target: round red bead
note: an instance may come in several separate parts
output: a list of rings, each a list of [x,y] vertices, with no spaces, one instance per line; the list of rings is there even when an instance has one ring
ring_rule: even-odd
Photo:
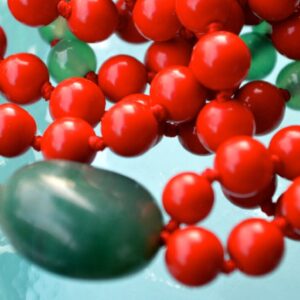
[[[251,61],[251,55],[249,50],[245,43],[235,34],[228,32],[221,31],[207,34],[202,37],[195,46],[191,58],[190,67],[197,78],[200,82],[202,84],[206,87],[213,90],[224,90],[236,88],[246,77],[250,67]]]
[[[52,123],[46,130],[42,138],[41,143],[41,149],[43,156],[47,159],[60,159],[73,161],[85,163],[91,163],[96,155],[96,151],[90,146],[90,138],[96,135],[92,127],[85,121],[81,119],[75,118],[60,118]]]
[[[100,121],[104,113],[105,105],[105,98],[100,88],[92,82],[83,78],[72,78],[63,81],[55,88],[51,95],[49,106],[50,112],[53,118],[56,119],[64,117],[75,117],[82,118],[93,126],[96,126]]]
[[[247,275],[258,276],[267,274],[274,270],[280,262],[284,252],[284,241],[282,232],[274,225],[262,219],[250,219],[245,221],[244,221],[235,227],[231,233],[228,240],[228,252],[238,268]]]
[[[0,25],[0,60],[4,57],[6,50],[7,46],[7,42],[6,35],[2,27]]]
[[[266,148],[259,142],[247,136],[241,136],[229,139],[218,148],[215,159],[215,167],[218,173],[219,173],[220,181],[224,189],[231,195],[237,197],[250,197],[254,196],[269,185],[274,175],[274,168],[271,156]]]
[[[98,79],[99,85],[103,91],[106,96],[110,101],[117,102],[123,98],[131,94],[137,93],[141,93],[145,90],[147,83],[147,72],[145,66],[139,61],[133,57],[126,55],[119,55],[112,57],[105,61],[99,70],[98,75]]]
[[[34,120],[30,114],[26,111],[18,106],[14,104],[1,104],[0,107],[0,155],[7,157],[14,157],[22,154],[29,149],[32,144],[33,143],[36,131],[36,124]]]
[[[180,66],[174,66],[172,67],[166,68],[159,72],[152,81],[150,90],[151,102],[154,105],[162,105],[166,110],[167,114],[167,118],[169,121],[180,122],[185,122],[194,119],[205,103],[206,91],[197,81],[195,77],[188,67]]]
[[[167,247],[165,259],[169,272],[180,282],[189,286],[200,286],[208,283],[214,279],[221,270],[223,263],[223,259],[224,253],[222,245],[217,237],[211,232],[201,228],[195,227],[187,227],[187,228],[175,231],[170,237],[167,242]]]
[[[210,182],[206,179],[194,173],[181,173],[172,178],[165,187],[163,194],[163,204],[166,211],[172,219],[180,223],[190,224],[194,224],[206,218],[212,209],[214,201],[214,193]]]
[[[290,126],[280,130],[277,134],[273,136],[269,147],[271,154],[278,158],[278,162],[276,165],[276,172],[281,176],[290,180],[292,180],[299,176],[300,176],[300,155],[299,157],[300,149],[300,126]]]
[[[42,97],[42,88],[45,83],[49,81],[49,74],[46,65],[37,56],[26,53],[20,53],[9,56],[0,62],[0,89],[5,95],[7,99],[20,105],[33,103]]]

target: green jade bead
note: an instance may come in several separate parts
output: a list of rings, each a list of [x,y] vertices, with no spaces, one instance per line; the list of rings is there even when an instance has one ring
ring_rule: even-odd
[[[300,62],[296,61],[289,64],[282,69],[279,74],[276,81],[276,85],[281,88],[285,89],[289,91],[291,95],[291,99],[287,102],[287,106],[295,110],[300,110]]]
[[[263,35],[271,35],[272,31],[272,26],[268,22],[265,21],[261,22],[261,23],[257,25],[252,27],[252,31],[255,33],[257,33]]]
[[[276,51],[268,37],[266,36],[255,33],[247,33],[242,35],[241,37],[245,43],[246,43],[250,50],[252,58],[251,65],[247,78],[249,80],[259,80],[264,78],[268,76],[273,70],[276,64],[277,59],[277,55]]]
[[[27,166],[15,173],[1,190],[0,214],[2,228],[10,241],[17,251],[34,263],[48,270],[64,276],[85,279],[105,279],[119,277],[136,271],[146,266],[158,251],[160,244],[160,232],[162,228],[162,217],[159,209],[150,193],[143,187],[133,180],[113,172],[99,169],[86,165],[61,161],[44,161]]]
[[[60,82],[65,79],[73,77],[84,77],[88,72],[93,71],[95,72],[97,64],[96,56],[92,48],[87,44],[76,39],[63,39],[54,46],[51,50],[48,57],[48,65],[49,71],[51,75],[56,82]]]
[[[60,40],[66,38],[75,38],[74,36],[69,29],[67,22],[63,17],[58,17],[55,21],[50,24],[46,26],[38,28],[39,32],[39,33],[43,40],[50,44],[54,41]]]

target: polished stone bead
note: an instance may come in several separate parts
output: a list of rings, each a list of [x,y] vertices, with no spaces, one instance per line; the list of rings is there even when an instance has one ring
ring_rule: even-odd
[[[254,33],[245,33],[241,37],[249,48],[252,56],[251,67],[247,77],[248,80],[259,80],[264,78],[268,76],[273,70],[276,64],[277,56],[276,51],[268,37],[260,34]]]
[[[254,25],[252,29],[253,31],[253,32],[263,35],[270,35],[272,32],[272,28],[271,24],[267,23],[269,22],[264,21],[259,24],[255,26]]]
[[[50,73],[53,78],[57,83],[65,79],[73,77],[84,77],[88,72],[96,70],[97,61],[96,60],[96,56],[92,48],[87,44],[76,39],[63,39],[52,48],[49,54],[48,59],[48,65]]]
[[[280,72],[277,78],[276,82],[277,86],[281,88],[286,89],[290,92],[291,96],[291,99],[287,102],[287,106],[291,108],[296,110],[300,110],[300,63],[298,60],[297,62],[293,62],[284,67]]]
[[[0,221],[2,228],[12,244],[18,252],[36,264],[48,270],[58,274],[75,278],[100,279],[119,277],[141,269],[151,260],[159,248],[159,238],[162,225],[162,219],[161,214],[150,193],[138,183],[124,176],[108,171],[99,169],[86,165],[61,161],[44,161],[27,166],[15,173],[1,190]]]
[[[50,24],[46,26],[41,27],[38,29],[41,37],[45,41],[50,44],[54,41],[59,40],[66,38],[75,38],[74,36],[69,29],[67,22],[63,17],[58,17],[55,21]]]

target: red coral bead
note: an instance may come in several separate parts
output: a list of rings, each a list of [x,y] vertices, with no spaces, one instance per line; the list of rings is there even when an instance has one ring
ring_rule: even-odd
[[[265,20],[273,22],[283,20],[287,18],[291,15],[292,15],[296,8],[299,3],[299,0],[269,0],[265,1],[259,0],[248,0],[248,3],[253,12],[261,18]]]
[[[262,18],[261,20],[257,15],[256,16],[250,8],[248,4],[246,4],[243,6],[243,10],[245,18],[245,25],[249,25],[254,26],[252,25],[257,25],[262,22]]]
[[[280,130],[272,139],[269,147],[271,154],[278,158],[278,163],[276,166],[276,172],[281,176],[290,180],[294,180],[296,177],[300,176],[300,155],[299,157],[300,149],[300,126],[290,126]]]
[[[190,67],[199,81],[206,87],[213,90],[223,90],[232,89],[238,86],[246,77],[250,67],[251,61],[251,55],[249,49],[243,41],[236,34],[221,31],[207,34],[201,38],[195,46],[193,52],[190,64]]]
[[[166,186],[163,193],[163,204],[166,211],[172,219],[180,223],[190,224],[194,224],[206,218],[212,209],[214,201],[214,193],[210,182],[206,179],[194,173],[181,173],[171,179]]]
[[[120,155],[125,156],[134,156],[141,155],[156,144],[158,137],[158,124],[154,116],[150,107],[138,101],[130,101],[126,100],[118,103],[109,110],[104,116],[102,120],[102,131],[104,142],[109,146],[111,150]]]
[[[42,88],[45,83],[49,81],[49,74],[46,66],[41,59],[34,55],[26,53],[18,53],[10,56],[0,62],[0,89],[5,95],[7,99],[20,105],[34,103],[42,97]]]
[[[254,134],[255,128],[254,118],[251,112],[237,101],[231,100],[220,102],[216,100],[205,105],[205,106],[200,112],[197,119],[197,130],[198,136],[205,148],[212,152],[216,151],[220,145],[228,139],[235,136],[242,135],[247,135],[251,136]]]
[[[169,121],[180,122],[185,122],[194,119],[205,103],[206,91],[197,81],[195,77],[188,67],[180,66],[174,66],[172,67],[166,68],[159,72],[152,81],[150,90],[151,102],[154,105],[162,105],[166,110],[168,115],[167,118]]]
[[[171,274],[180,282],[189,286],[199,286],[204,285],[212,281],[218,274],[221,270],[223,263],[223,259],[224,253],[222,245],[218,238],[211,232],[201,228],[195,227],[188,227],[174,232],[167,241],[167,248],[165,258],[167,267]]]
[[[81,119],[75,118],[62,118],[53,122],[46,130],[42,138],[41,143],[41,149],[43,156],[47,159],[60,159],[73,161],[85,163],[91,163],[93,160],[96,154],[95,150],[90,146],[90,138],[96,135],[92,127],[85,121]]]
[[[187,123],[180,124],[179,128],[178,137],[179,141],[184,148],[190,152],[197,155],[207,155],[211,154],[203,145],[198,137],[196,128],[195,124],[195,120],[191,122],[187,122]]]
[[[105,98],[100,88],[92,82],[83,78],[72,78],[63,81],[55,88],[51,95],[49,106],[50,112],[53,118],[56,119],[64,117],[75,117],[82,118],[93,126],[96,126],[100,121],[104,113],[105,105]]]
[[[169,41],[163,42],[155,42],[151,44],[146,53],[145,58],[145,63],[148,70],[154,73],[157,73],[163,69],[167,67],[178,65],[184,66],[188,66],[190,61],[193,45],[185,40],[179,39],[174,39]]]
[[[137,0],[133,12],[133,19],[136,26],[143,36],[151,40],[158,41],[166,41],[171,39],[175,37],[181,27],[181,25],[176,15],[175,10],[175,0]]]
[[[272,33],[271,37],[274,45],[279,52],[284,55],[291,59],[300,60],[300,45],[298,42],[300,39],[300,15],[299,13],[281,22],[274,23],[272,27]]]
[[[247,136],[233,137],[220,146],[216,153],[215,162],[215,167],[219,175],[221,184],[226,191],[233,196],[240,197],[250,197],[254,196],[269,185],[274,175],[274,168],[271,156],[266,148],[259,142]]]
[[[116,29],[118,25],[118,11],[113,1],[109,0],[84,0],[86,1],[78,0],[73,0],[70,2],[71,8],[71,15],[67,18],[69,26],[74,35],[83,41],[90,43],[102,41],[108,38]]]
[[[22,154],[28,150],[33,143],[36,131],[36,124],[34,120],[30,114],[26,111],[18,106],[14,104],[1,104],[0,107],[0,155],[7,157],[14,157]]]
[[[117,102],[123,98],[131,94],[144,92],[147,84],[147,72],[145,66],[140,62],[132,56],[124,55],[118,55],[113,57],[112,57],[105,61],[99,70],[98,75],[98,81],[99,85],[106,96],[110,101]]]
[[[284,241],[282,232],[273,224],[261,219],[249,219],[241,223],[234,228],[231,233],[228,240],[228,252],[238,268],[247,275],[258,276],[267,274],[274,270],[277,267],[281,260],[284,252]]]
[[[6,50],[7,46],[7,42],[6,35],[2,27],[0,25],[0,60],[4,57]]]
[[[47,25],[55,20],[59,15],[57,7],[59,0],[49,0],[45,1],[37,0],[8,0],[8,6],[11,12],[16,19],[21,22],[27,25],[32,26],[40,26]]]
[[[253,114],[255,120],[256,128],[256,134],[260,135],[269,133],[279,126],[284,117],[285,107],[285,99],[283,93],[275,86],[267,82],[263,81],[252,81],[244,86],[238,91],[237,96],[237,100],[241,102],[245,106],[250,109]]]

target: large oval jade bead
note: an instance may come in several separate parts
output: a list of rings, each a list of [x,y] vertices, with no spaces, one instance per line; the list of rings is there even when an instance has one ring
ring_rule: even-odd
[[[153,257],[159,248],[159,238],[162,225],[162,219],[160,211],[150,193],[138,183],[124,176],[108,171],[81,164],[59,161],[47,161],[33,164],[25,167],[14,174],[2,190],[0,206],[1,226],[10,241],[18,252],[36,264],[48,270],[58,274],[75,278],[90,279],[102,279],[118,277],[137,271],[146,265]]]

